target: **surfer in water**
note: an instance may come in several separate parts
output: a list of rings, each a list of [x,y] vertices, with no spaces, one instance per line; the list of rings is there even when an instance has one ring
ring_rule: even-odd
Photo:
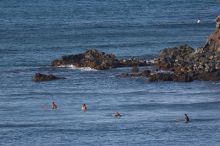
[[[189,118],[187,114],[185,112],[184,116],[185,114],[185,123],[188,123],[189,122]]]
[[[120,118],[121,116],[122,115],[118,112],[115,112],[114,115],[115,118]]]
[[[87,105],[86,104],[82,104],[81,109],[81,110],[85,112],[87,109]]]
[[[57,109],[57,106],[55,102],[53,100],[52,105],[52,109]]]

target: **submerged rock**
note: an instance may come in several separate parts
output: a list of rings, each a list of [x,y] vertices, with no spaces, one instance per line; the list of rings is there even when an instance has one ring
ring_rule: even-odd
[[[42,73],[36,73],[33,78],[33,81],[47,81],[59,79],[66,79],[61,77],[56,77],[56,76],[49,74],[51,75],[40,74]]]
[[[130,73],[123,73],[117,76],[120,77],[144,77],[148,78],[150,76],[151,72],[150,70],[145,70],[141,72],[133,72],[133,71],[132,69]]]
[[[120,60],[115,57],[115,55],[111,54],[107,54],[103,52],[99,52],[98,50],[94,49],[90,49],[85,52],[80,54],[64,56],[60,59],[57,59],[52,62],[52,66],[71,65],[73,65],[77,67],[88,67],[99,70],[103,70],[120,67],[142,66],[147,66],[151,64],[151,63],[144,61],[146,60],[132,59],[122,59]]]
[[[149,77],[149,81],[151,82],[160,81],[173,81],[173,74],[169,73],[153,73],[155,74],[151,74]]]
[[[195,79],[193,79],[193,75],[188,73],[184,73],[180,74],[174,74],[173,79],[173,81],[184,82],[191,82]]]
[[[133,66],[135,67],[132,67],[131,72],[134,73],[138,73],[139,72],[139,68],[137,66]]]

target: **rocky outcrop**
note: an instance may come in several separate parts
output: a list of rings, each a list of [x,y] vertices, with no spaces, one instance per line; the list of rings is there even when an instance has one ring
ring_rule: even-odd
[[[183,45],[179,47],[165,49],[161,51],[159,57],[155,59],[155,65],[159,67],[161,69],[173,71],[175,76],[174,77],[174,81],[182,81],[188,80],[186,81],[197,80],[220,80],[220,26],[220,17],[216,17],[216,29],[213,34],[210,35],[206,44],[203,48],[194,49],[191,47],[187,45]]]
[[[52,62],[52,66],[73,65],[77,67],[88,67],[100,70],[103,70],[120,67],[132,67],[131,73],[124,73],[118,76],[125,77],[144,77],[149,78],[149,81],[174,81],[189,82],[195,80],[210,80],[215,81],[220,80],[220,16],[216,18],[216,28],[214,32],[208,37],[208,40],[204,47],[200,48],[194,49],[188,45],[182,45],[178,47],[171,48],[167,48],[161,51],[158,57],[154,59],[154,63],[149,62],[143,59],[137,59],[133,58],[127,59],[118,59],[112,54],[106,54],[97,50],[93,49],[88,50],[85,52],[80,54],[74,55],[63,56],[61,59],[57,59]],[[145,70],[143,71],[139,71],[138,66],[148,66],[153,65],[159,69],[156,71]]]
[[[118,65],[118,61],[115,56],[116,55],[110,54],[106,54],[103,52],[99,52],[98,50],[92,49],[91,50],[87,50],[86,52],[80,54],[74,55],[63,56],[61,59],[54,60],[52,63],[52,66],[70,65],[73,65],[77,67],[88,67],[100,70],[108,69],[116,67],[117,63]]]
[[[155,74],[151,74],[149,77],[149,81],[153,82],[158,81],[173,81],[173,74],[169,73],[153,73]]]
[[[119,75],[116,76],[121,77],[143,77],[148,78],[150,76],[151,72],[150,70],[146,70],[139,72],[133,72],[133,67],[130,73],[123,73]]]
[[[216,28],[213,34],[210,35],[206,44],[204,48],[204,51],[215,51],[220,52],[220,17],[219,15],[216,19]]]
[[[209,37],[207,42],[205,46],[201,48],[195,49],[187,45],[182,45],[178,47],[162,49],[158,57],[154,61],[154,65],[159,69],[154,72],[150,71],[150,73],[146,75],[146,74],[142,75],[141,73],[136,73],[134,67],[132,73],[125,73],[120,76],[134,77],[138,76],[145,77],[149,78],[149,81],[173,81],[190,82],[194,80],[220,81],[220,16],[216,18],[216,30]]]
[[[191,56],[194,51],[195,50],[191,47],[187,45],[182,45],[182,46],[171,48],[167,48],[161,51],[158,58],[156,59],[155,60],[155,65],[156,65],[161,69],[168,70],[177,69],[177,67],[182,67],[187,66],[188,63],[191,62],[191,59],[188,57]]]
[[[136,77],[149,78],[147,79],[151,82],[162,81],[172,81],[185,82],[189,82],[193,81],[193,75],[191,74],[183,74],[171,72],[159,71],[143,70],[145,71],[139,72],[123,73],[117,76],[120,77]]]
[[[193,79],[191,75],[189,74],[177,74],[169,72],[164,73],[160,72],[162,73],[155,73],[150,75],[149,77],[149,81],[153,82],[158,81],[170,81],[185,82],[189,82],[193,81]]]
[[[58,77],[57,77],[53,75],[47,75],[39,73],[36,73],[33,78],[33,81],[47,81],[59,79],[64,79],[66,78]]]
[[[106,54],[103,52],[99,52],[98,50],[94,49],[90,49],[85,52],[80,54],[64,56],[60,59],[57,59],[52,62],[52,66],[72,65],[73,65],[77,67],[88,67],[99,70],[104,70],[118,67],[122,67],[141,66],[147,66],[151,64],[150,62],[146,62],[146,60],[134,59],[122,59],[120,60],[115,57],[115,55],[111,54]]]
[[[116,66],[117,67],[133,67],[134,68],[140,66],[138,67],[144,66],[148,66],[153,65],[152,62],[148,61],[144,59],[140,59],[132,57],[133,58],[126,59],[122,59],[118,60],[118,62]]]

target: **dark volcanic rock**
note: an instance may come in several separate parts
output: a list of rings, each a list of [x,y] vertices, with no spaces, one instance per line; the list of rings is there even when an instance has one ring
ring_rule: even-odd
[[[153,64],[151,62],[147,62],[147,61],[142,59],[141,61],[141,59],[131,58],[129,59],[123,59],[119,60],[118,65],[117,63],[117,67],[133,67],[137,66],[135,67],[140,66],[148,66]]]
[[[137,66],[133,66],[135,67],[132,67],[131,71],[132,73],[136,73],[139,72],[139,68]]]
[[[153,82],[158,81],[173,81],[173,74],[171,73],[153,73],[155,74],[151,74],[149,77],[149,81]]]
[[[130,73],[123,73],[118,76],[121,77],[141,77],[148,78],[150,82],[167,81],[172,81],[185,82],[189,82],[193,81],[193,74],[187,73],[178,73],[170,72],[160,71],[152,72],[149,70],[145,70],[139,73],[132,72]]]
[[[143,77],[149,77],[151,75],[151,71],[149,70],[145,70],[143,71],[139,74]]]
[[[216,18],[216,30],[210,35],[206,44],[203,48],[199,48],[194,50],[193,48],[187,45],[185,45],[178,47],[165,49],[161,51],[159,57],[155,59],[155,65],[159,67],[161,69],[170,70],[174,71],[174,75],[173,80],[176,81],[182,81],[203,80],[220,80],[220,73],[219,75],[220,69],[220,16]]]
[[[208,72],[205,72],[198,74],[197,79],[199,80],[214,81],[219,81],[220,79],[220,71],[219,70],[215,72],[210,72],[212,73]]]
[[[36,73],[33,78],[33,81],[47,81],[59,79],[64,79],[64,78],[53,76],[55,75],[47,75],[39,73]]]
[[[73,65],[77,67],[88,67],[100,70],[104,70],[112,68],[121,67],[141,66],[145,66],[150,65],[150,63],[145,61],[145,60],[134,59],[130,59],[126,60],[127,59],[122,59],[120,60],[115,57],[115,55],[111,54],[106,54],[103,52],[99,52],[98,50],[94,49],[90,49],[85,52],[80,54],[74,55],[63,56],[61,59],[57,59],[52,62],[52,66],[71,65]]]
[[[216,29],[213,34],[210,35],[206,44],[204,48],[204,50],[208,50],[211,51],[209,50],[220,52],[220,17],[219,15],[216,19]]]
[[[149,81],[153,82],[158,81],[172,81],[185,82],[189,82],[193,81],[193,79],[191,75],[189,74],[177,74],[170,72],[161,72],[159,73],[154,73],[149,76]]]
[[[172,69],[177,67],[178,66],[187,66],[188,62],[189,61],[190,61],[189,57],[194,51],[195,50],[191,47],[187,45],[182,45],[182,46],[171,48],[167,48],[161,51],[159,56],[155,61],[155,63],[159,68],[167,70],[168,69]]]
[[[92,50],[88,50],[84,53],[75,55],[73,55],[64,56],[60,59],[55,60],[52,62],[52,66],[69,65],[73,65],[77,67],[90,67],[96,69],[102,70],[111,68],[116,67],[117,63],[118,65],[118,61],[116,58],[113,54],[105,54],[104,52],[100,52],[97,50],[93,49]]]
[[[123,73],[117,76],[120,77],[144,77],[148,78],[150,76],[151,72],[150,70],[145,70],[141,72],[135,72],[127,73]]]
[[[188,73],[182,73],[180,74],[174,74],[173,77],[173,81],[184,82],[189,82],[193,81],[193,75]]]
[[[140,74],[138,73],[123,73],[119,75],[116,76],[119,77],[140,77]]]
[[[132,58],[128,59],[118,59],[112,54],[106,54],[97,50],[93,49],[80,54],[74,55],[63,56],[61,59],[57,59],[52,62],[52,66],[73,65],[77,67],[88,67],[96,69],[101,70],[120,67],[133,67],[131,73],[124,73],[119,76],[126,77],[144,77],[149,78],[150,81],[178,81],[189,82],[195,80],[211,80],[213,81],[220,80],[220,16],[216,18],[216,28],[214,32],[210,35],[207,42],[204,47],[195,49],[187,45],[183,45],[178,47],[171,48],[167,48],[161,51],[158,57],[154,61],[154,65],[159,68],[159,72],[151,73],[151,71],[144,71],[140,72],[138,69],[139,66],[148,66],[153,64],[144,60]],[[163,72],[168,71],[170,72]]]

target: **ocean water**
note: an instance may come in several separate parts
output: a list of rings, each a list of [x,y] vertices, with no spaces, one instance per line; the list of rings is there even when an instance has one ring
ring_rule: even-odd
[[[214,30],[215,25],[214,18],[220,14],[220,2],[216,0],[140,0],[136,1],[132,0],[35,0],[28,1],[23,0],[0,0],[0,7],[0,126],[0,145],[38,146],[59,145],[92,145],[96,146],[109,145],[120,145],[177,146],[202,145],[220,146],[220,82],[212,82],[196,81],[189,83],[163,82],[149,83],[147,79],[135,78],[120,78],[115,76],[120,73],[128,71],[130,68],[121,68],[104,71],[98,71],[85,68],[78,69],[73,67],[61,68],[54,68],[50,66],[51,61],[64,55],[79,53],[84,51],[88,48],[95,48],[108,53],[114,53],[117,57],[144,56],[150,59],[158,54],[161,49],[186,43],[194,47],[200,47],[204,45],[209,34]],[[67,79],[45,82],[33,82],[32,77],[37,72],[50,73]],[[187,124],[182,121],[184,113],[188,113],[191,122]],[[85,102],[88,106],[88,112],[82,112],[79,107]],[[118,111],[123,115],[120,119],[115,119],[112,114]],[[58,109],[53,111],[50,107],[53,100],[57,103]],[[202,21],[198,24],[198,19]]]

